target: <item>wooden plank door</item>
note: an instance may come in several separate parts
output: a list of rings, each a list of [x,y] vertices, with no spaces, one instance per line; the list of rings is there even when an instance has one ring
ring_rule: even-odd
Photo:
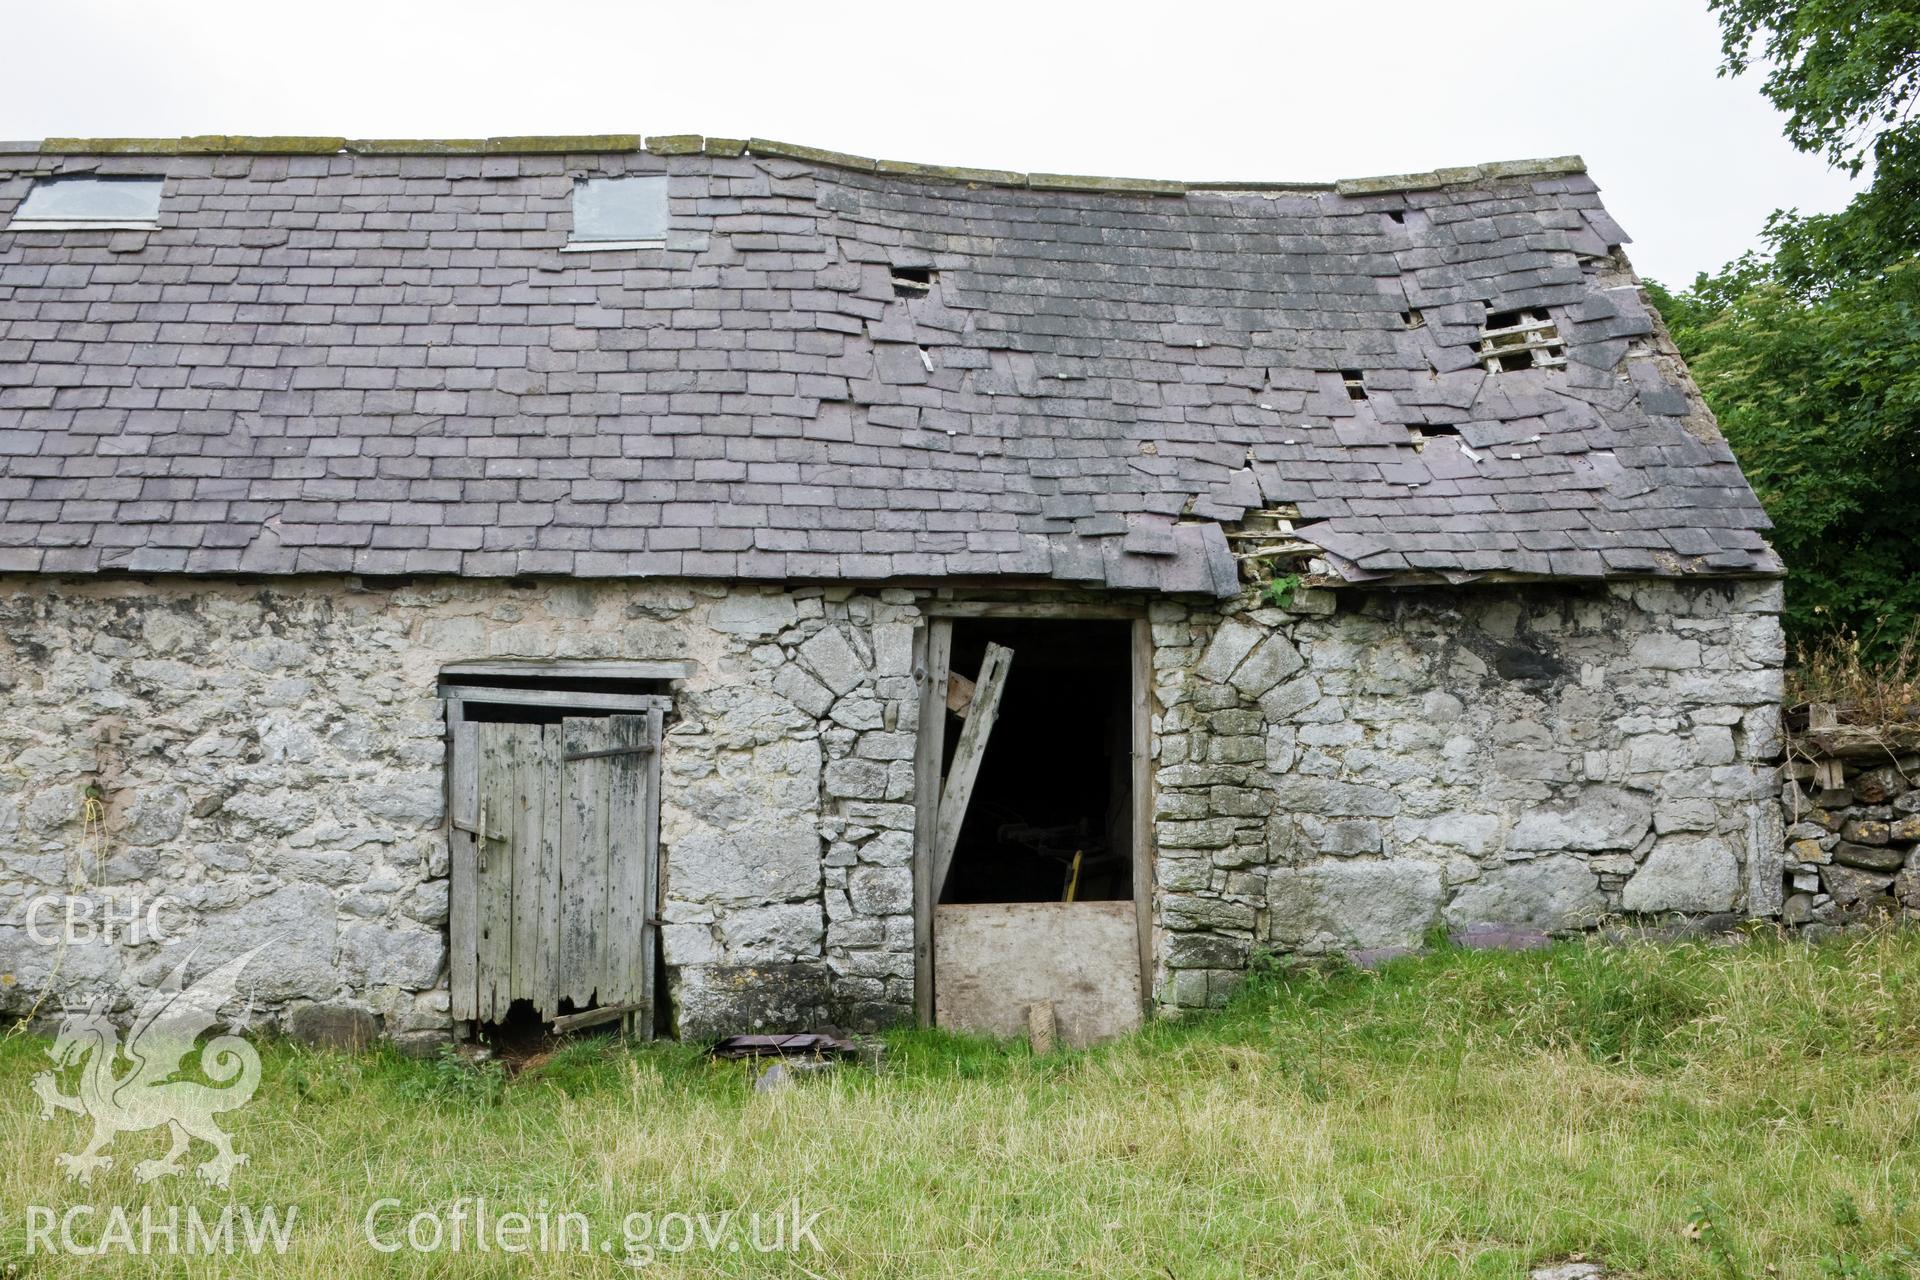
[[[564,1001],[575,1015],[589,1008],[620,1007],[643,1032],[651,1029],[661,713],[569,718],[549,725],[453,721],[450,799],[450,966],[454,1018],[501,1021],[515,1000],[527,1000],[548,1022],[559,1016]]]
[[[576,1011],[591,1007],[631,1007],[636,1022],[651,1027],[654,895],[656,879],[660,712],[647,715],[568,719],[562,722],[559,907],[557,998],[568,1000]]]

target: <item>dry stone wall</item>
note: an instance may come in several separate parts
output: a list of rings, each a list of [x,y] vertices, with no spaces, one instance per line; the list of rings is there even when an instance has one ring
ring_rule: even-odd
[[[1787,892],[1781,917],[1788,925],[1823,926],[1859,924],[1894,915],[1920,919],[1920,753],[1889,749],[1865,760],[1829,760],[1815,744],[1798,743],[1781,794],[1788,824],[1786,855]],[[1831,773],[1823,779],[1817,776],[1823,763]]]
[[[1783,649],[1778,584],[1760,581],[1711,584],[1646,583],[1447,592],[1307,592],[1287,610],[1153,606],[1157,698],[1160,990],[1176,1006],[1220,1004],[1257,948],[1304,954],[1415,946],[1433,928],[1577,929],[1611,913],[1769,913],[1779,910],[1781,828],[1776,793]]]

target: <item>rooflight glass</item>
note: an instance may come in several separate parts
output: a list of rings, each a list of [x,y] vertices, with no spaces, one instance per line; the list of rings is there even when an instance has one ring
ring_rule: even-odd
[[[157,222],[163,183],[162,178],[110,178],[46,178],[35,185],[15,214],[15,221],[80,222]]]
[[[579,179],[575,185],[573,203],[574,222],[572,236],[573,241],[655,241],[665,239],[667,227],[667,179],[663,176]]]

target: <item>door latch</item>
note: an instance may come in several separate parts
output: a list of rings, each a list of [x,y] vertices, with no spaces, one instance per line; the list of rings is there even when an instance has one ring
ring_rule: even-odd
[[[505,841],[509,838],[502,834],[491,833],[487,829],[487,810],[484,801],[480,807],[477,825],[471,825],[450,817],[450,825],[454,828],[474,836],[477,859],[477,870],[484,873],[487,869],[486,841]]]

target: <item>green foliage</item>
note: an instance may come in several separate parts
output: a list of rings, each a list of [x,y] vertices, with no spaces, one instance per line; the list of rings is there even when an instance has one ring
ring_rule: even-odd
[[[465,1110],[497,1106],[503,1100],[507,1083],[507,1072],[497,1060],[469,1063],[449,1048],[400,1078],[397,1093],[408,1101],[430,1103]]]
[[[1920,348],[1920,263],[1919,259],[1895,264],[1874,277],[1840,283],[1819,298],[1807,301],[1743,263],[1677,297],[1654,294],[1747,475],[1777,527],[1770,537],[1789,567],[1788,622],[1802,642],[1841,626],[1896,644],[1920,603]]]
[[[1296,573],[1290,573],[1274,578],[1266,584],[1263,594],[1266,602],[1272,606],[1284,609],[1289,607],[1303,579]]]
[[[1857,175],[1871,165],[1874,183],[1839,214],[1774,213],[1765,230],[1768,255],[1749,254],[1677,294],[1654,285],[1649,289],[1776,527],[1770,538],[1788,565],[1788,634],[1803,646],[1841,629],[1867,636],[1869,660],[1888,656],[1920,609],[1920,537],[1913,518],[1920,498],[1920,163],[1920,125],[1911,114],[1920,86],[1920,8],[1858,0],[1708,0],[1722,27],[1725,76],[1763,68],[1762,92],[1787,116],[1786,135],[1797,146]]]
[[[1767,226],[1775,278],[1800,294],[1817,294],[1835,281],[1870,275],[1888,262],[1920,253],[1920,121],[1913,120],[1911,108],[1920,87],[1920,11],[1911,3],[1884,4],[1871,0],[1708,0],[1723,29],[1723,75],[1736,75],[1764,65],[1762,93],[1787,116],[1786,135],[1798,149],[1823,156],[1855,176],[1871,164],[1875,182],[1839,214],[1806,216],[1778,212]]]

